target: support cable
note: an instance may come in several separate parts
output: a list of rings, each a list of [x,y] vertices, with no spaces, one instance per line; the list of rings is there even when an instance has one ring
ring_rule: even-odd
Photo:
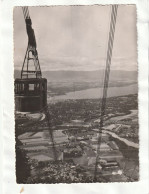
[[[110,69],[111,63],[112,53],[114,38],[115,29],[117,13],[118,5],[112,5],[111,15],[110,28],[109,34],[108,47],[107,51],[106,66],[104,78],[103,94],[101,106],[101,111],[99,127],[99,132],[97,148],[96,159],[95,164],[94,177],[94,181],[96,181],[97,177],[97,171],[99,156],[100,148],[102,137],[102,132],[103,124],[105,113],[106,103],[107,93],[109,81]]]
[[[23,12],[25,20],[26,18],[30,18],[29,13],[28,7],[22,7]]]
[[[44,112],[46,116],[46,120],[48,125],[49,130],[50,138],[52,145],[53,156],[55,161],[57,161],[58,157],[57,159],[57,152],[55,146],[54,137],[53,132],[50,121],[50,114],[48,108],[48,106],[46,106],[40,110],[40,112]]]

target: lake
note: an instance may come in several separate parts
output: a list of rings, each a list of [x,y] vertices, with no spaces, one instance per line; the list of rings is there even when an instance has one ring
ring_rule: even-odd
[[[55,96],[48,99],[49,103],[51,101],[56,101],[72,99],[93,99],[100,98],[102,97],[103,89],[101,88],[90,88],[92,89],[87,89],[79,91],[71,92],[69,92],[64,95]],[[138,85],[136,84],[132,84],[132,85],[121,87],[109,87],[108,90],[108,95],[106,96],[110,97],[126,95],[130,94],[134,94],[138,93]]]

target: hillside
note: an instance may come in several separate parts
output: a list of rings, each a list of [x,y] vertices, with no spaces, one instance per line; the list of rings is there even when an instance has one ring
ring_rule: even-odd
[[[94,82],[102,80],[104,75],[104,70],[99,70],[97,71],[46,71],[42,72],[43,77],[47,78],[48,82],[63,82],[67,81],[76,82],[86,81],[90,82]],[[133,81],[137,82],[137,72],[135,71],[126,71],[114,70],[110,72],[110,80],[117,81],[127,81],[125,82]],[[14,78],[19,78],[20,76],[20,71],[16,70],[15,70],[14,74]]]

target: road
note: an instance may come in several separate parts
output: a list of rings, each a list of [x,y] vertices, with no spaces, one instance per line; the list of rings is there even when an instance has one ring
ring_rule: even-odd
[[[122,138],[117,135],[113,132],[111,132],[107,130],[104,130],[101,132],[106,133],[117,139],[118,139],[123,142],[127,145],[131,147],[139,149],[139,145],[136,143],[130,141],[124,138]]]

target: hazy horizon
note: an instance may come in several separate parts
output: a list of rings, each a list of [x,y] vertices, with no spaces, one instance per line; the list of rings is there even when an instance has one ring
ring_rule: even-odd
[[[32,21],[32,25],[35,32],[38,53],[42,71],[94,71],[106,68],[105,67],[106,53],[107,47],[111,6],[107,5],[105,6],[95,5],[93,6],[68,6],[34,7],[29,7],[29,10]],[[111,70],[118,70],[137,71],[137,48],[136,13],[136,5],[119,5],[116,26],[112,61],[111,66]],[[25,23],[21,7],[15,7],[14,12],[14,69],[21,70],[24,58],[28,40],[27,36]]]

